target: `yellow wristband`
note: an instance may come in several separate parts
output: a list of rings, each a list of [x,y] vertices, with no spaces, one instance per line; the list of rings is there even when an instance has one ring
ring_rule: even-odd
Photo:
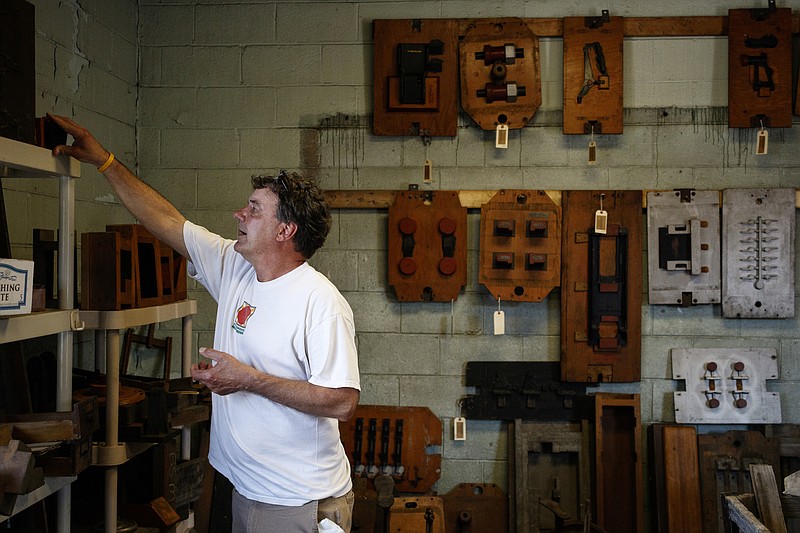
[[[113,153],[109,152],[109,156],[107,160],[99,167],[97,168],[98,172],[102,173],[106,171],[114,161],[115,157]]]

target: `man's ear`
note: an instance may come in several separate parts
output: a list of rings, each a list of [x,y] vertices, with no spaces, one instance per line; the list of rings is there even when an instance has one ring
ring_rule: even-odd
[[[289,223],[284,223],[283,227],[277,236],[277,241],[287,241],[292,240],[297,231],[297,224],[293,222],[287,222]]]

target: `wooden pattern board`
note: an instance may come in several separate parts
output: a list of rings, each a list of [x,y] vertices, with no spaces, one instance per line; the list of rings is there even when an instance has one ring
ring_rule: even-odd
[[[374,55],[374,106],[373,131],[374,135],[399,136],[456,136],[458,113],[457,99],[458,89],[458,59],[457,20],[406,19],[402,20],[373,20]],[[416,69],[423,69],[424,99],[418,103],[410,103],[400,96],[401,81],[407,70],[416,71]],[[420,52],[418,47],[404,47],[408,52],[406,58],[425,54],[425,50],[440,51],[428,46],[436,40],[442,43],[441,54],[431,54],[428,60],[440,61],[440,72],[430,71],[423,58],[414,66],[401,72],[401,51],[401,45],[422,45]]]
[[[561,208],[554,203],[544,191],[516,190],[501,190],[487,203],[481,206],[479,282],[488,289],[496,300],[538,302],[544,299],[560,282],[561,260]]]
[[[562,238],[561,369],[562,380],[570,382],[634,382],[640,380],[641,338],[642,236],[642,191],[564,191],[562,196],[563,224]],[[594,228],[595,212],[600,208],[601,194],[603,201],[602,207],[607,213],[609,231],[613,226],[617,233],[624,231],[627,236],[627,252],[624,264],[620,264],[619,241],[612,235],[599,235],[599,262],[596,266],[602,277],[619,274],[623,267],[626,272],[625,280],[614,285],[614,290],[624,291],[623,305],[624,321],[620,320],[618,333],[624,333],[625,341],[615,348],[608,349],[590,344],[590,316],[592,312],[590,278],[591,263],[590,256],[590,234]],[[604,283],[601,288],[607,296],[611,288]]]
[[[596,393],[595,398],[595,489],[594,493],[597,523],[609,533],[631,533],[644,531],[644,491],[642,474],[640,394],[632,394]]]
[[[654,511],[654,522],[657,526],[656,531],[663,533],[702,533],[702,523],[700,481],[696,431],[695,427],[663,424],[653,424],[648,427],[650,450],[649,472],[652,479],[651,486],[653,490],[651,500]]]
[[[460,45],[461,103],[464,110],[483,130],[493,130],[502,123],[510,129],[521,129],[533,116],[542,103],[538,38],[523,20],[515,18],[470,20]]]
[[[701,484],[703,527],[704,533],[715,533],[723,531],[723,510],[721,504],[722,493],[739,493],[752,492],[752,484],[749,471],[749,464],[769,464],[778,470],[780,466],[779,443],[777,439],[768,438],[758,431],[729,431],[724,433],[698,435],[698,450],[701,473]]]
[[[447,533],[456,533],[472,531],[496,531],[501,532],[508,531],[508,503],[507,496],[500,487],[494,484],[460,483],[443,496],[444,507]]]
[[[400,407],[369,405],[359,405],[355,414],[348,422],[340,422],[339,426],[342,442],[351,463],[351,471],[356,480],[366,479],[369,486],[378,474],[388,474],[394,479],[396,492],[425,493],[439,479],[441,472],[441,454],[428,453],[428,447],[442,445],[442,422],[426,407]]]
[[[389,284],[394,287],[398,300],[416,302],[425,301],[448,302],[457,299],[460,291],[467,281],[466,241],[467,233],[467,209],[461,206],[457,191],[407,191],[398,193],[389,209],[388,230],[388,274]]]
[[[623,17],[610,17],[605,20],[600,17],[564,17],[563,40],[564,55],[563,134],[601,134],[621,134],[623,130]]]
[[[771,9],[730,9],[728,16],[729,87],[729,127],[736,128],[783,128],[792,126],[792,36],[791,32],[792,18],[791,8]]]

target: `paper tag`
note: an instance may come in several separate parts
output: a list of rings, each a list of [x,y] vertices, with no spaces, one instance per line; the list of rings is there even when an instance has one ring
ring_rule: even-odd
[[[459,441],[466,441],[466,419],[460,416],[453,419],[453,430],[454,440]]]
[[[423,183],[430,183],[433,181],[432,174],[432,164],[431,160],[425,160],[424,164],[423,173]]]
[[[757,140],[756,155],[766,155],[768,152],[768,131],[763,129],[758,132],[757,136]]]
[[[596,165],[597,161],[597,156],[596,141],[590,141],[588,148],[588,165]]]
[[[594,232],[600,234],[607,234],[607,220],[608,216],[607,211],[603,210],[597,210],[595,213]]]
[[[504,124],[498,124],[496,131],[496,148],[508,149],[508,126]]]
[[[505,327],[504,318],[504,311],[499,310],[494,312],[494,335],[504,335],[504,325]]]

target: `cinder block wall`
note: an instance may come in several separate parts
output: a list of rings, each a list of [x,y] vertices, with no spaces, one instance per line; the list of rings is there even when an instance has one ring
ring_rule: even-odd
[[[36,22],[43,28],[72,18],[74,26],[55,48],[66,60],[44,68],[43,83],[60,87],[40,107],[74,114],[93,128],[100,138],[194,220],[233,238],[236,231],[232,211],[246,202],[249,174],[286,168],[313,174],[328,189],[403,189],[422,180],[423,160],[434,162],[434,190],[520,188],[543,189],[641,189],[755,187],[800,187],[797,128],[772,131],[767,158],[753,155],[754,132],[727,129],[727,43],[723,37],[625,39],[625,134],[598,137],[599,165],[585,166],[587,137],[561,135],[562,40],[540,39],[543,104],[529,127],[511,132],[508,150],[495,150],[493,133],[480,130],[466,115],[461,116],[457,137],[423,145],[420,140],[373,136],[370,129],[372,104],[372,19],[380,18],[556,17],[594,15],[607,8],[618,16],[681,16],[726,15],[729,8],[753,7],[750,1],[662,2],[651,0],[610,5],[581,5],[556,1],[279,2],[249,1],[151,0],[99,2],[62,3]],[[463,375],[466,361],[558,361],[561,301],[557,290],[541,303],[504,303],[506,336],[492,336],[491,316],[498,304],[477,281],[479,212],[470,210],[468,284],[454,304],[451,329],[451,304],[399,304],[387,283],[386,210],[336,210],[332,234],[312,263],[334,280],[354,307],[358,335],[364,404],[427,405],[444,421],[443,472],[436,489],[443,494],[460,482],[493,482],[507,488],[507,431],[502,423],[469,420],[466,442],[453,442],[450,426],[465,389]],[[718,305],[683,308],[644,305],[641,383],[603,385],[600,390],[641,393],[643,424],[674,420],[669,350],[674,347],[772,346],[778,350],[782,378],[769,387],[781,393],[784,422],[800,423],[798,320],[722,320]],[[98,229],[119,212],[109,207],[107,187],[86,168],[92,186],[82,185],[78,229]],[[194,323],[198,347],[212,343],[215,304],[201,288],[191,287],[191,296],[199,301],[200,313]],[[138,78],[129,81],[113,53],[109,69],[87,76],[119,41],[132,49],[127,59],[138,60]],[[139,22],[135,47],[127,25],[113,32],[118,6]],[[89,39],[85,22],[102,10],[106,33]],[[178,335],[176,326],[166,325],[159,333]],[[85,43],[79,52],[70,47],[73,42]],[[777,1],[778,7],[792,7],[788,1]]]

